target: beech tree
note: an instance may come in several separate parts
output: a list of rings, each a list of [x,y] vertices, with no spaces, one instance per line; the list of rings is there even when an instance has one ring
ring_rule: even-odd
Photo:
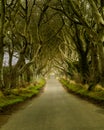
[[[50,71],[52,67],[56,66],[66,77],[75,79],[74,78],[76,74],[81,79],[81,83],[85,83],[89,84],[89,91],[98,83],[104,84],[104,49],[103,45],[104,39],[104,2],[101,0],[57,0],[46,0],[42,1],[38,0],[4,0],[6,1],[1,0],[0,3],[0,64],[0,88],[3,88],[4,86],[9,89],[21,83],[28,81],[28,82],[34,78],[32,77],[44,76]],[[6,53],[9,58],[8,63],[8,67],[3,66],[3,61]],[[6,84],[6,77],[10,77],[8,79],[9,84]],[[17,59],[13,65],[14,57]],[[5,72],[6,69],[9,72]]]
[[[53,10],[55,10],[60,13],[64,17],[64,21],[66,19],[68,19],[64,22],[68,25],[69,24],[67,27],[71,27],[70,24],[71,22],[72,27],[74,25],[73,29],[75,30],[76,34],[73,41],[76,46],[77,50],[76,50],[79,55],[79,59],[80,71],[82,78],[86,77],[83,80],[83,82],[86,82],[90,84],[93,86],[99,82],[99,83],[103,83],[104,79],[103,81],[103,67],[104,69],[102,62],[103,64],[104,59],[103,58],[104,55],[102,54],[104,53],[103,48],[103,35],[104,37],[103,30],[104,21],[103,18],[103,7],[104,5],[102,1],[87,0],[85,1],[81,0],[77,1],[73,0],[61,1],[63,0],[57,0],[55,4],[50,6]],[[73,31],[70,31],[70,35],[72,32]],[[70,21],[68,22],[66,21]],[[96,61],[96,65],[95,63]],[[96,72],[95,70],[96,68]]]
[[[3,73],[3,64],[4,50],[4,31],[5,17],[5,2],[6,1],[2,0],[0,2],[0,88],[1,90],[4,86]]]

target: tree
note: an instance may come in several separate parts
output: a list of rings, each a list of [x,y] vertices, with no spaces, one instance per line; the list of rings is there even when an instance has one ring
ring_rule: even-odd
[[[97,69],[98,71],[93,71],[93,75],[98,75],[92,78],[93,81],[90,82],[94,82],[94,85],[99,82],[100,82],[104,81],[102,80],[104,76],[103,75],[103,64],[102,64],[104,60],[103,59],[103,35],[103,27],[104,23],[103,16],[103,2],[101,1],[88,0],[84,1],[82,0],[78,1],[70,0],[64,1],[58,0],[55,5],[52,5],[51,8],[61,13],[64,18],[64,20],[67,19],[65,22],[68,26],[69,22],[71,25],[75,25],[72,30],[76,30],[76,39],[75,37],[73,41],[76,41],[75,44],[79,55],[80,67],[83,79],[85,76],[85,80],[89,78],[86,78],[90,76],[91,79],[91,74],[89,71],[89,62],[92,64],[93,64],[92,66],[93,70]],[[92,53],[88,53],[94,51],[95,54],[95,50],[98,52],[97,55],[89,55]],[[94,65],[95,62],[96,61],[98,61],[99,64]],[[100,67],[100,70],[101,76],[99,76],[99,69]],[[81,29],[83,31],[78,31]],[[72,33],[72,31],[69,32]],[[90,62],[89,60],[90,60],[92,61]],[[83,34],[80,33],[82,32]],[[100,7],[100,11],[99,9]],[[70,21],[68,22],[66,21]],[[93,45],[93,49],[92,47]],[[86,51],[85,49],[86,47]],[[83,81],[85,82],[87,81]],[[90,40],[87,40],[88,39]],[[99,49],[96,49],[97,48]],[[100,58],[97,58],[98,57]]]
[[[1,11],[0,9],[0,16],[1,14],[0,19],[0,89],[2,89],[4,85],[3,76],[3,64],[4,50],[4,31],[5,17],[5,2],[6,1],[2,0],[0,2]]]

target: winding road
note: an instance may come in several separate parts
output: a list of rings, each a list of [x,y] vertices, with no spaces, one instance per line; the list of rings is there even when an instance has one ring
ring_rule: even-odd
[[[33,99],[24,107],[20,109],[11,115],[7,122],[0,128],[0,130],[104,130],[104,109],[103,109],[92,104],[86,101],[80,99],[73,95],[66,92],[66,91],[57,80],[53,77],[48,80],[43,93],[39,96],[38,97]]]

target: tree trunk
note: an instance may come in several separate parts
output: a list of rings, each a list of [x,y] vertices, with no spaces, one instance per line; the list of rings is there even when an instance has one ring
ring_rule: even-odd
[[[101,42],[98,46],[99,54],[99,63],[101,76],[101,82],[104,86],[104,51],[103,44]]]
[[[84,52],[80,54],[79,63],[80,67],[80,71],[82,72],[80,72],[82,76],[82,83],[85,83],[83,84],[88,83],[89,72],[88,61],[87,56]]]
[[[4,85],[3,74],[3,64],[4,50],[4,40],[3,42],[4,36],[4,29],[5,15],[5,1],[3,0],[1,0],[1,13],[0,26],[0,89],[2,89]]]
[[[99,67],[98,54],[98,49],[96,44],[95,47],[93,43],[92,42],[91,49],[91,60],[90,71],[89,84],[89,88],[88,89],[89,91],[92,90],[95,85],[100,82],[100,78]]]
[[[17,84],[17,80],[19,77],[18,75],[17,77],[17,72],[16,71],[12,71],[10,75],[10,88],[8,89],[15,88],[16,88]]]
[[[4,54],[3,49],[0,45],[0,88],[1,90],[4,86],[3,71],[3,60]]]

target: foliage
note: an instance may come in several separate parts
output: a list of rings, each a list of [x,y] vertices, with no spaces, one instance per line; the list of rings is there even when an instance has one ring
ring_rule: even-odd
[[[26,82],[30,82],[38,77],[44,76],[48,75],[52,68],[61,75],[71,79],[77,76],[79,77],[81,83],[85,84],[89,84],[89,90],[93,89],[94,86],[99,83],[104,85],[104,3],[100,0],[56,0],[46,0],[42,1],[38,0],[1,0],[0,3],[0,90],[9,89],[14,89],[18,86],[24,85]],[[6,54],[8,58],[7,62],[7,69],[4,65],[4,58]]]

